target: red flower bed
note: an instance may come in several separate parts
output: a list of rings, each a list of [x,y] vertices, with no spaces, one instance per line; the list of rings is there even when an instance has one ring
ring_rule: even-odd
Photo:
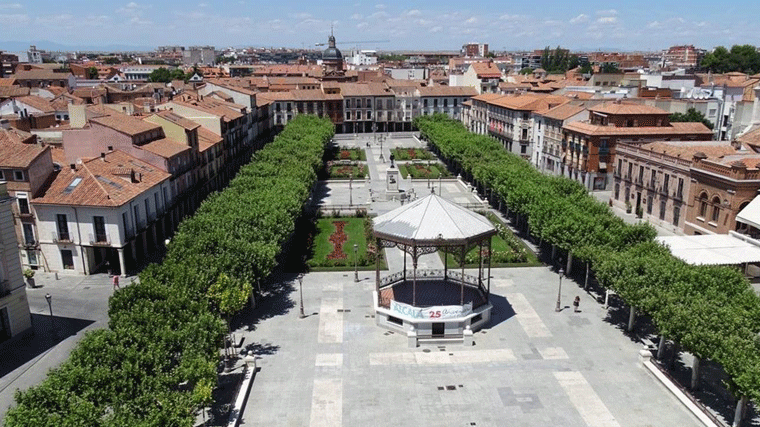
[[[350,159],[351,155],[351,152],[347,150],[341,150],[340,155],[340,159],[344,160],[346,159]]]
[[[334,248],[332,252],[327,255],[327,259],[335,260],[340,259],[346,259],[347,255],[343,251],[343,246],[347,239],[347,235],[344,231],[344,226],[348,223],[345,221],[333,221],[332,223],[335,227],[336,230],[331,235],[328,240],[332,243]]]
[[[416,159],[416,150],[412,148],[413,149],[408,149],[408,155],[410,159]]]

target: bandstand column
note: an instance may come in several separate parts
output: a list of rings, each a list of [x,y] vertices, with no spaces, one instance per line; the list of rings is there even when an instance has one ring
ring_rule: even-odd
[[[378,296],[378,301],[380,301],[380,256],[382,248],[381,247],[381,241],[378,237],[376,240],[376,289]]]
[[[490,302],[490,287],[491,269],[492,251],[491,253],[492,247],[492,237],[489,237],[488,244],[488,255],[489,253],[488,262],[487,287],[487,302],[491,303]]]
[[[406,262],[406,258],[408,246],[404,244],[403,249],[403,281],[406,282],[406,273],[407,267]]]
[[[481,240],[478,244],[479,253],[478,272],[478,286],[479,288],[482,284],[482,280],[483,258],[483,243]]]
[[[443,250],[444,256],[444,285],[447,281],[447,266],[448,252],[445,250]]]
[[[413,250],[412,258],[413,264],[413,306],[416,307],[416,292],[417,270],[417,249],[414,245]]]
[[[467,245],[466,244],[462,246],[461,253],[462,258],[461,259],[461,280],[460,301],[460,305],[464,305],[464,277],[465,261],[466,251]]]

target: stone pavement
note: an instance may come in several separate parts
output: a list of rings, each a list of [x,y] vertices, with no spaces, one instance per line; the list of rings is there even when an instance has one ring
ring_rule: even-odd
[[[475,335],[475,346],[466,348],[459,344],[432,345],[409,349],[406,337],[376,327],[372,306],[373,272],[360,272],[360,283],[355,283],[351,272],[309,273],[302,282],[306,319],[298,319],[298,308],[282,311],[282,306],[297,306],[297,281],[285,277],[286,293],[262,301],[261,311],[277,310],[278,314],[238,331],[259,355],[259,370],[243,414],[243,425],[322,426],[367,426],[434,425],[457,426],[581,426],[604,427],[631,426],[699,426],[698,421],[661,385],[638,364],[637,353],[641,346],[628,339],[608,318],[607,312],[575,283],[563,280],[562,311],[555,313],[558,278],[548,267],[492,269],[492,301],[495,310],[491,325]],[[581,313],[573,313],[570,304],[575,295],[581,296]]]
[[[0,424],[7,410],[13,403],[13,395],[16,389],[25,389],[41,382],[47,376],[48,370],[57,366],[68,358],[70,352],[87,331],[107,326],[108,298],[114,293],[110,278],[105,273],[88,276],[60,275],[58,279],[51,273],[38,272],[35,276],[36,288],[27,290],[34,331],[33,335],[14,342],[7,343],[0,347]],[[50,308],[45,298],[48,292],[51,296],[53,318],[50,317]],[[122,278],[120,284],[127,287],[132,278]]]

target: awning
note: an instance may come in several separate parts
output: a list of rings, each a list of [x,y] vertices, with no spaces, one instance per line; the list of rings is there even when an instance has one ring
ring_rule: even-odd
[[[731,235],[716,234],[714,235],[679,236],[660,236],[655,239],[669,247],[673,255],[689,264],[696,265],[737,265],[760,262],[760,247],[742,240]]]
[[[749,204],[736,215],[736,221],[747,224],[755,228],[760,229],[760,197],[755,197]]]

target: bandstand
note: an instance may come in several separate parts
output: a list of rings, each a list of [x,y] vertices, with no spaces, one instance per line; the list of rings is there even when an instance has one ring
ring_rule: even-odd
[[[406,254],[402,271],[381,277],[378,261],[376,265],[376,288],[373,294],[377,324],[384,328],[405,333],[415,345],[419,339],[461,339],[466,341],[466,336],[486,325],[490,319],[492,306],[490,302],[490,260],[491,238],[498,232],[487,218],[436,195],[432,194],[377,217],[373,221],[373,232],[378,248],[398,248],[411,257],[412,265],[408,270]],[[444,269],[417,269],[419,257],[437,251],[454,254],[461,260],[458,266],[448,266],[448,257],[444,256]],[[464,273],[465,253],[478,246],[478,271],[476,275]]]

